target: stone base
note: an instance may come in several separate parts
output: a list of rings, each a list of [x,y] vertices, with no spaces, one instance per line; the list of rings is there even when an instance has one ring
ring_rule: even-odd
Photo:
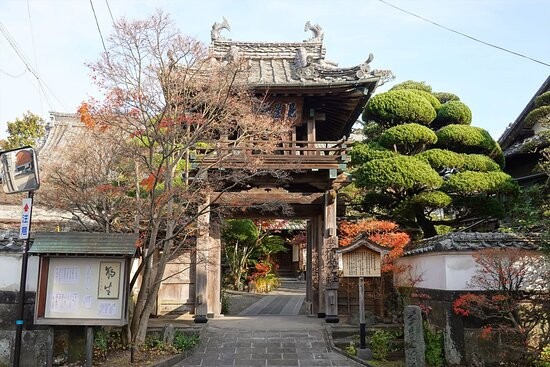
[[[373,359],[372,352],[370,348],[366,348],[364,349],[358,349],[357,352],[357,357],[362,360],[371,360]]]
[[[324,313],[318,313],[317,316],[319,318],[325,318],[326,316],[326,314]]]
[[[328,323],[339,323],[339,319],[337,315],[327,315],[325,318],[325,322]]]
[[[202,315],[198,315],[194,317],[194,322],[197,323],[206,323],[208,322],[208,318],[206,316]]]

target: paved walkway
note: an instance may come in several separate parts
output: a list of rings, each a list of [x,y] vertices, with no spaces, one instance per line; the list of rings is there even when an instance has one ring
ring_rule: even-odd
[[[284,315],[291,316],[299,314],[305,298],[305,282],[298,281],[294,280],[284,279],[280,287],[276,290],[265,296],[239,313],[240,316],[263,315]]]
[[[324,329],[323,320],[309,318],[305,316],[284,317],[280,316],[257,316],[245,318],[231,318],[209,321],[206,332],[201,343],[192,356],[176,365],[178,367],[186,367],[199,366],[203,367],[226,366],[237,366],[241,367],[256,366],[344,366],[355,367],[360,365],[335,352],[330,351],[324,336]]]

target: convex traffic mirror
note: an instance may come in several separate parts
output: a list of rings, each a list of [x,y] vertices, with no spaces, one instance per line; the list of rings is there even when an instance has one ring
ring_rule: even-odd
[[[0,152],[0,183],[5,193],[10,194],[21,192],[25,192],[37,190],[40,184],[37,160],[36,153],[32,147],[25,147],[16,149]]]

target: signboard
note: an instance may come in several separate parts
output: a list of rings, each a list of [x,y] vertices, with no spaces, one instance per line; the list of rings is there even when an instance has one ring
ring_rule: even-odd
[[[32,208],[32,199],[30,198],[26,198],[22,200],[22,213],[20,229],[19,235],[19,239],[27,239],[29,238],[30,216]]]
[[[70,325],[72,320],[77,325],[124,325],[126,321],[126,298],[124,294],[126,288],[128,263],[126,259],[120,258],[58,257],[51,257],[47,258],[41,258],[39,286],[39,292],[40,296],[37,303],[36,324],[53,324]]]
[[[369,249],[365,247],[361,247],[346,253],[342,253],[342,259],[343,277],[381,277],[381,253]]]

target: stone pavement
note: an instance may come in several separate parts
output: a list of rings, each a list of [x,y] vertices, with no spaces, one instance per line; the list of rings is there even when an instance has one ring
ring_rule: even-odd
[[[292,279],[283,279],[282,283],[279,288],[273,291],[239,313],[240,316],[261,315],[285,315],[290,316],[299,314],[305,299],[305,282]]]
[[[240,367],[255,366],[345,366],[354,367],[360,365],[349,359],[330,350],[324,336],[324,320],[309,318],[305,316],[286,317],[280,316],[257,316],[246,318],[229,318],[209,321],[200,345],[190,357],[175,366],[180,367],[186,367],[199,366],[203,367],[224,366],[236,366]]]

